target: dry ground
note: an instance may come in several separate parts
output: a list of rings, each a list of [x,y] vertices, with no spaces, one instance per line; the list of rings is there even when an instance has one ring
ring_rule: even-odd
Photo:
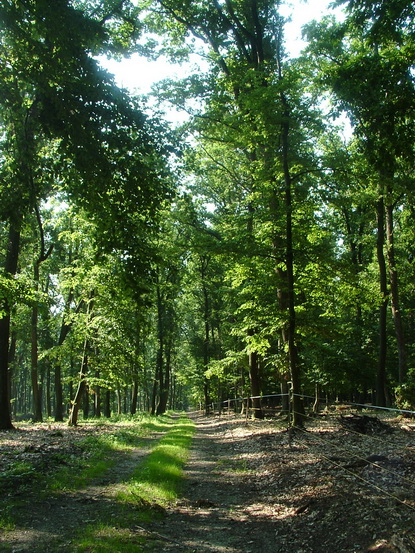
[[[198,427],[186,469],[182,497],[169,508],[164,519],[132,527],[131,531],[149,537],[147,553],[279,553],[415,553],[415,428],[412,421],[394,420],[387,422],[392,430],[363,435],[342,428],[336,416],[307,421],[306,430],[287,431],[284,420],[250,421],[233,416],[205,417],[195,414],[191,415]],[[75,551],[70,530],[99,519],[100,511],[114,509],[114,492],[149,450],[138,449],[128,454],[118,454],[113,469],[81,491],[39,502],[33,495],[23,495],[17,514],[19,523],[14,530],[0,533],[0,552],[63,553]],[[40,471],[53,470],[53,463],[62,462],[66,455],[79,455],[77,441],[88,432],[89,428],[67,429],[52,427],[28,427],[16,433],[0,433],[0,470],[6,470],[10,459],[30,455]],[[14,494],[10,488],[2,493]]]
[[[344,430],[335,418],[324,417],[307,423],[307,431],[296,430],[289,434],[283,424],[272,421],[253,422],[226,416],[219,418],[197,417],[198,433],[194,441],[193,454],[186,471],[187,481],[184,497],[157,529],[171,540],[160,551],[174,553],[251,553],[346,553],[375,551],[379,553],[415,553],[415,429],[403,421],[391,421],[391,431],[373,435],[363,435]]]

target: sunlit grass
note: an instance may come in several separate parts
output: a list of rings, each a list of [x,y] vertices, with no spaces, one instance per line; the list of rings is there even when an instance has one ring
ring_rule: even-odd
[[[140,535],[139,531],[134,531],[138,522],[153,519],[163,515],[163,507],[178,497],[183,477],[183,466],[187,459],[194,429],[193,423],[183,416],[178,419],[170,416],[165,416],[159,421],[150,420],[148,426],[153,429],[169,428],[168,432],[164,435],[143,462],[138,465],[130,479],[117,494],[118,508],[112,508],[111,518],[105,517],[96,525],[83,528],[80,534],[72,553],[147,553],[154,550],[151,546],[151,537]]]
[[[100,524],[96,526],[90,526],[83,529],[82,534],[74,550],[74,553],[145,553],[143,547],[146,541],[144,537],[140,536],[128,529],[123,529],[109,525],[104,524]]]
[[[119,500],[129,504],[165,505],[177,498],[182,477],[183,466],[187,459],[194,428],[193,422],[182,416],[154,448],[151,453],[141,465],[135,470],[130,481],[118,495]]]
[[[163,432],[170,427],[172,422],[170,417],[156,417],[148,415],[143,415],[133,418],[125,418],[121,420],[119,416],[116,421],[111,421],[110,430],[106,429],[100,433],[98,420],[90,423],[97,426],[97,433],[87,437],[78,444],[80,451],[79,457],[73,456],[68,464],[59,468],[49,479],[47,489],[53,491],[78,489],[86,486],[88,482],[103,475],[114,463],[113,453],[119,451],[127,451],[145,444],[144,438],[155,432]]]

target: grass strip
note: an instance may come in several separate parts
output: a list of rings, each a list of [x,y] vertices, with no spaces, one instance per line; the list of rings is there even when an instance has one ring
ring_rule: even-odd
[[[173,426],[152,450],[143,463],[138,466],[123,491],[119,493],[118,500],[128,504],[144,504],[164,506],[178,497],[180,484],[182,480],[182,470],[187,458],[194,430],[194,425],[186,416],[182,416],[175,421]]]
[[[143,438],[157,432],[166,432],[171,424],[171,420],[168,416],[156,417],[150,415],[142,414],[139,419],[126,417],[122,419],[118,417],[114,420],[110,419],[110,425],[106,427],[106,432],[99,432],[99,425],[97,421],[97,433],[79,442],[80,455],[72,457],[69,463],[62,466],[49,477],[45,487],[50,491],[64,491],[78,489],[86,486],[90,481],[103,475],[115,463],[113,453],[119,451],[127,451],[143,445]]]
[[[169,415],[156,417],[146,414],[140,414],[133,417],[129,416],[114,417],[109,420],[98,419],[83,421],[81,426],[92,429],[93,433],[69,447],[65,440],[67,425],[62,423],[62,430],[58,428],[54,430],[57,443],[62,438],[62,451],[56,451],[56,447],[49,455],[38,455],[36,460],[26,460],[25,452],[18,451],[14,453],[17,459],[0,469],[0,531],[11,531],[16,525],[15,516],[16,508],[25,503],[24,498],[34,492],[38,497],[48,497],[53,494],[79,489],[86,486],[95,478],[102,476],[114,463],[114,452],[127,450],[146,445],[145,438],[158,433],[164,433],[172,427],[172,419]],[[40,449],[36,443],[35,447],[28,449],[29,453]],[[25,423],[20,430],[24,432],[26,427],[33,427]],[[45,436],[50,432],[45,429]]]
[[[125,483],[117,495],[117,499],[122,509],[116,516],[114,511],[110,521],[101,520],[97,525],[89,526],[81,532],[74,553],[103,553],[107,552],[128,553],[146,553],[153,550],[148,539],[134,531],[135,525],[163,516],[165,507],[179,496],[181,486],[183,479],[183,467],[187,460],[194,430],[194,424],[183,414],[178,417],[171,416],[169,423],[170,428],[151,451],[144,461],[137,466],[129,481]]]

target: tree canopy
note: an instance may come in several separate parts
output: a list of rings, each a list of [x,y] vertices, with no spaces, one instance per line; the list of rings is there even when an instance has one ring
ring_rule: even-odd
[[[413,296],[414,144],[414,7],[399,1],[338,0],[345,16],[340,21],[329,15],[304,27],[306,46],[300,58],[292,58],[286,48],[285,23],[278,0],[228,0],[221,2],[158,0],[141,4],[127,1],[61,0],[55,2],[6,0],[0,5],[1,161],[0,428],[11,428],[13,417],[30,412],[35,421],[50,415],[61,421],[68,410],[71,424],[77,424],[79,411],[86,417],[140,409],[159,414],[170,408],[199,403],[207,410],[231,397],[250,397],[256,418],[264,416],[262,396],[292,391],[294,423],[301,426],[304,407],[301,396],[324,392],[328,397],[415,408]],[[152,102],[117,86],[113,78],[97,61],[101,54],[121,59],[135,52],[154,59],[162,55],[179,62],[198,52],[204,59],[203,67],[181,79],[167,79],[155,85]],[[155,112],[154,101],[170,103],[189,114],[184,124],[170,125]],[[338,116],[348,119],[350,132],[344,134]]]

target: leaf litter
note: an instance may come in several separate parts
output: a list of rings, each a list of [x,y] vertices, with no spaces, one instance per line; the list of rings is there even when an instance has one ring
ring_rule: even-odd
[[[198,431],[194,439],[190,458],[186,466],[182,497],[165,511],[164,515],[130,530],[147,536],[150,550],[160,553],[349,553],[415,553],[415,435],[413,425],[404,419],[389,420],[390,432],[375,431],[370,434],[360,434],[344,427],[336,418],[322,417],[307,422],[306,429],[288,432],[283,418],[255,421],[232,415],[209,417],[193,414]],[[88,451],[81,446],[82,440],[96,432],[109,432],[105,426],[85,425],[72,429],[59,425],[24,425],[17,432],[0,432],[0,484],[2,493],[21,500],[16,509],[20,521],[27,517],[26,522],[0,535],[0,551],[37,551],[33,544],[41,543],[44,551],[76,551],[67,536],[70,529],[98,518],[100,508],[112,509],[114,478],[107,474],[105,482],[78,493],[69,494],[61,504],[51,499],[38,499],[29,489],[30,481],[66,462],[69,466]],[[135,456],[120,455],[111,473],[131,471],[146,453],[142,450]],[[17,465],[16,476],[15,485],[11,486],[13,470]]]

